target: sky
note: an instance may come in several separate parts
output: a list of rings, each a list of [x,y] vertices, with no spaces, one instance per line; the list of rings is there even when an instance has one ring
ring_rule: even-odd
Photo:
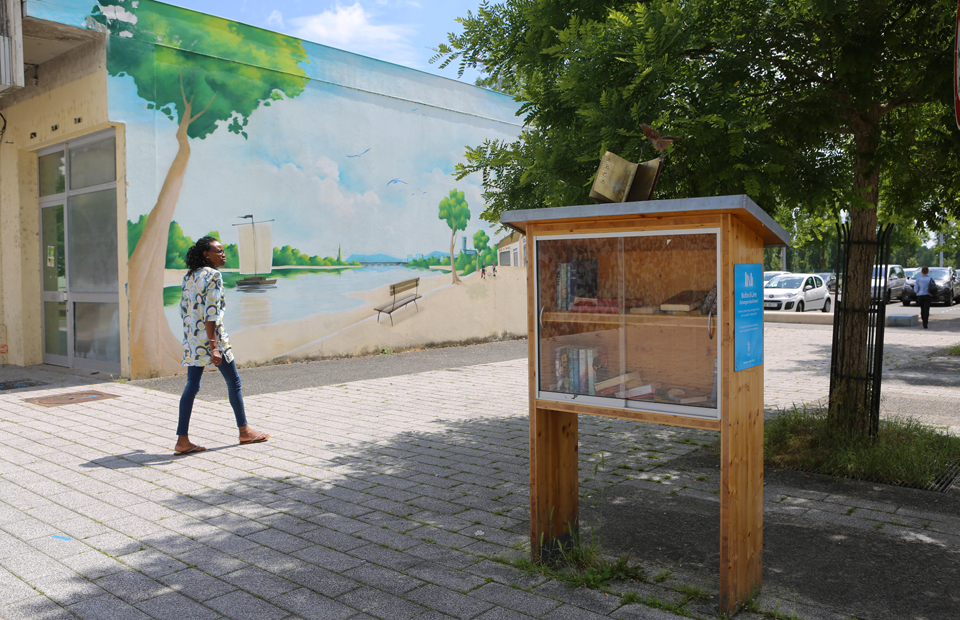
[[[447,42],[447,33],[462,31],[456,19],[471,11],[475,14],[481,0],[302,0],[274,0],[267,2],[260,0],[164,0],[168,3],[294,36],[303,39],[457,80],[457,67],[452,65],[444,70],[429,62],[439,44]],[[478,74],[471,70],[461,80],[473,84]]]

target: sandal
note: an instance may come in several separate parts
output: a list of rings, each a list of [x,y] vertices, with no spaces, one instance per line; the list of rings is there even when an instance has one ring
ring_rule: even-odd
[[[175,451],[174,454],[176,456],[181,456],[206,451],[206,447],[195,445],[190,448],[180,451]]]
[[[245,445],[254,443],[265,442],[271,436],[264,432],[260,432],[256,437],[252,439],[246,440],[240,439],[240,445]]]

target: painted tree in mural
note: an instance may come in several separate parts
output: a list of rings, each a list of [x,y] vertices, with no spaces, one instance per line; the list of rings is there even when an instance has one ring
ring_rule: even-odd
[[[300,95],[308,82],[301,64],[307,59],[301,41],[218,18],[157,3],[132,0],[106,0],[93,7],[90,15],[109,30],[107,68],[109,75],[133,78],[139,96],[177,126],[176,137],[179,147],[129,263],[131,371],[134,377],[155,376],[179,367],[182,347],[165,322],[162,311],[163,274],[169,227],[176,208],[190,154],[190,140],[202,140],[222,127],[245,138],[250,115],[259,108],[270,106],[271,101]]]
[[[451,190],[448,196],[439,203],[439,219],[445,221],[451,229],[450,252],[450,261],[452,277],[452,283],[457,284],[461,282],[456,271],[456,264],[454,252],[457,231],[465,230],[470,217],[470,212],[463,191]]]
[[[478,259],[477,268],[479,269],[485,265],[484,258],[485,253],[489,248],[489,243],[490,239],[484,230],[478,230],[473,237],[474,248],[477,250],[477,261]]]

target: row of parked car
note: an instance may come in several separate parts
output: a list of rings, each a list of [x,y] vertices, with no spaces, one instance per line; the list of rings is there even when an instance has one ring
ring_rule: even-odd
[[[951,306],[960,299],[960,277],[954,268],[949,267],[930,267],[928,275],[937,283],[938,292],[933,301],[937,303],[942,303],[947,306]],[[900,300],[904,306],[908,306],[917,300],[914,284],[914,276],[920,275],[920,268],[906,269]]]
[[[800,312],[819,309],[824,312],[830,312],[832,308],[832,299],[830,295],[836,292],[836,279],[835,274],[826,273],[820,274],[796,274],[788,272],[769,271],[764,273],[763,306],[764,310],[780,310]]]
[[[765,310],[780,310],[800,312],[819,309],[824,312],[831,312],[832,296],[837,294],[837,279],[834,273],[794,273],[782,271],[764,271],[763,306]],[[900,265],[887,265],[886,285],[884,285],[884,266],[875,266],[873,276],[873,294],[887,303],[899,299],[905,307],[916,301],[913,276],[919,274],[920,268],[903,269]],[[950,306],[960,299],[960,275],[951,267],[931,267],[928,274],[937,284],[938,292],[933,301]]]

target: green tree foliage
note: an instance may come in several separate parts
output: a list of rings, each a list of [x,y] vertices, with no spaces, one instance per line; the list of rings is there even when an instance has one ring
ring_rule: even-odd
[[[462,275],[467,275],[478,270],[477,263],[473,254],[469,254],[465,252],[462,252],[457,255],[455,262],[456,272],[462,272]]]
[[[512,74],[525,119],[524,131],[516,142],[490,141],[467,150],[467,163],[458,168],[458,178],[480,171],[484,180],[486,209],[481,218],[496,223],[502,210],[585,204],[601,156],[607,149],[635,162],[657,158],[657,153],[639,127],[645,122],[665,133],[681,137],[668,151],[668,163],[658,185],[658,198],[740,193],[749,193],[754,199],[771,207],[776,204],[776,177],[811,176],[810,164],[785,145],[762,139],[769,126],[763,106],[743,100],[739,88],[740,75],[726,75],[718,82],[716,64],[722,59],[709,43],[721,19],[719,10],[706,1],[679,3],[660,0],[645,3],[584,1],[578,2],[520,0],[496,5],[483,4],[478,15],[463,18],[464,33],[451,36],[446,60],[482,69],[495,81]],[[823,161],[822,174],[830,174],[829,161]]]
[[[495,250],[491,248],[487,248],[482,254],[480,259],[482,266],[489,266],[497,264],[497,259]]]
[[[239,269],[239,249],[237,244],[229,244],[222,246],[224,247],[226,259],[225,268],[232,269]]]
[[[189,248],[195,243],[191,238],[185,236],[180,226],[176,221],[172,221],[169,228],[165,266],[168,269],[185,269],[186,265],[184,259]]]
[[[133,254],[135,248],[143,232],[147,219],[147,215],[141,215],[136,222],[128,220],[128,256]]]
[[[655,0],[640,3],[623,0],[510,0],[497,4],[482,3],[479,11],[460,20],[464,29],[439,50],[444,61],[481,69],[489,84],[505,84],[523,104],[525,126],[517,142],[487,142],[469,149],[458,175],[482,173],[487,207],[481,218],[496,223],[502,210],[584,204],[601,155],[607,149],[635,162],[656,155],[638,129],[641,122],[680,139],[666,150],[666,164],[656,194],[660,198],[746,193],[773,216],[788,221],[797,214],[847,215],[856,242],[874,241],[878,221],[922,223],[936,229],[947,214],[960,215],[960,178],[954,167],[960,159],[960,136],[951,117],[951,48],[956,6],[946,0],[917,3],[899,0]],[[839,428],[866,433],[869,425],[860,399],[867,358],[867,319],[873,257],[864,243],[855,244],[844,288],[844,356],[837,370],[844,378],[831,398],[831,416]],[[877,214],[882,195],[885,212]]]
[[[428,269],[433,266],[438,266],[444,263],[441,260],[433,256],[425,258],[415,259],[407,262],[406,265],[409,268],[415,268]],[[447,264],[449,264],[449,258],[447,258]]]
[[[481,229],[476,232],[473,237],[473,241],[474,247],[477,251],[477,261],[478,265],[483,266],[487,265],[484,258],[485,252],[489,252],[489,243],[490,239],[484,230]]]
[[[231,132],[245,137],[250,115],[261,106],[268,107],[275,100],[299,95],[305,88],[306,80],[302,64],[308,59],[300,41],[265,30],[156,2],[140,2],[136,0],[109,0],[95,5],[91,12],[92,18],[107,27],[111,35],[107,68],[109,75],[133,77],[138,95],[173,121],[181,122],[187,114],[186,106],[192,104],[192,115],[203,109],[203,114],[190,121],[186,134],[191,138],[205,138],[223,124]],[[138,6],[146,4],[149,10],[140,10]]]
[[[451,270],[453,283],[459,283],[455,258],[454,247],[457,231],[465,230],[470,217],[470,213],[464,192],[455,189],[450,191],[449,195],[441,200],[439,204],[439,219],[445,221],[451,230],[450,251],[450,260],[454,265],[454,269]]]
[[[359,263],[355,261],[351,263],[340,260],[338,251],[338,258],[328,257],[323,258],[316,255],[310,256],[289,245],[286,245],[282,247],[273,249],[273,266],[309,266],[313,267],[326,266],[335,266],[358,265]]]

